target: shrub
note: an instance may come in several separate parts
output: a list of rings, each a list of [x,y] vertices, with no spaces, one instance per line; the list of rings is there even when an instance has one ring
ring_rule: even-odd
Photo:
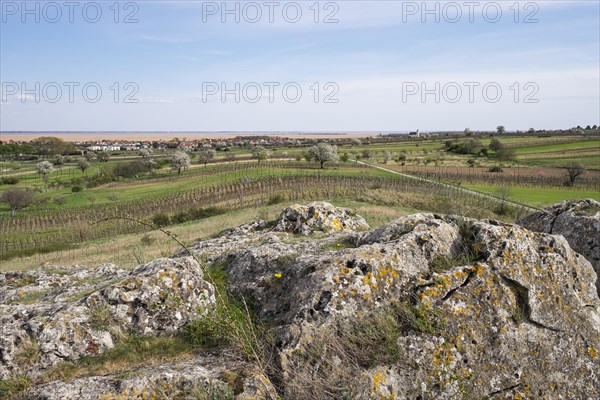
[[[146,172],[148,170],[146,164],[140,160],[129,162],[123,162],[117,163],[114,167],[112,172],[115,176],[119,176],[127,178],[131,178]]]
[[[55,197],[54,199],[53,197],[53,202],[58,205],[64,205],[66,202],[66,198],[64,197]]]
[[[270,196],[267,202],[267,205],[274,205],[279,204],[284,202],[285,200],[284,196],[281,194],[279,194]]]
[[[34,198],[32,202],[33,205],[38,206],[43,205],[48,203],[50,199],[49,198],[39,197],[38,198]]]
[[[190,219],[199,219],[208,218],[214,216],[221,215],[227,212],[226,210],[218,207],[208,207],[206,208],[198,208],[190,209],[187,213],[190,217]]]
[[[458,154],[473,154],[475,155],[480,152],[482,145],[480,141],[476,139],[469,139],[462,141],[447,141],[444,143],[446,151]]]
[[[35,155],[23,155],[21,156],[17,156],[16,155],[15,160],[26,161],[35,161],[39,160],[39,156]]]
[[[83,190],[81,186],[78,185],[71,187],[71,191],[74,193],[81,192]]]
[[[3,177],[1,182],[3,183],[1,184],[12,185],[19,183],[19,179],[16,177]]]
[[[186,212],[179,212],[181,213],[174,214],[170,219],[172,224],[180,224],[188,221],[192,219],[190,215]]]
[[[496,157],[500,160],[513,160],[516,158],[516,154],[515,150],[508,148],[500,148],[496,153]]]
[[[110,182],[113,181],[112,171],[110,174],[103,174],[95,175],[86,179],[86,186],[89,188],[93,188]]]
[[[501,166],[496,165],[489,168],[488,171],[491,172],[498,173],[503,172],[503,170]]]
[[[153,216],[152,221],[154,224],[160,227],[169,225],[170,224],[170,220],[169,216],[163,213],[158,213]]]
[[[149,235],[144,235],[140,240],[143,245],[148,246],[152,245],[156,240],[156,238]]]

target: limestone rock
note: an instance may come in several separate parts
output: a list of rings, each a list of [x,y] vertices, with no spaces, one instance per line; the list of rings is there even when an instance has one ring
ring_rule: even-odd
[[[592,265],[598,276],[600,276],[600,202],[590,199],[577,201],[564,201],[549,207],[544,210],[525,217],[517,222],[519,224],[530,230],[564,236],[574,250],[586,257]],[[597,291],[600,296],[600,278],[596,282]]]
[[[427,214],[401,218],[376,230],[356,236],[340,235],[324,239],[308,239],[300,242],[260,241],[257,245],[240,249],[224,257],[231,290],[252,300],[260,317],[275,325],[281,371],[275,380],[280,382],[284,398],[296,399],[311,398],[430,398],[434,399],[495,397],[500,398],[595,398],[599,396],[600,301],[593,286],[594,272],[588,260],[573,251],[563,237],[533,233],[518,226]],[[335,241],[344,243],[344,249],[330,245]]]
[[[87,273],[92,277],[103,282],[103,286],[89,295],[79,293],[73,298],[65,298],[62,286],[57,284],[55,290],[39,298],[37,304],[12,304],[0,306],[0,322],[3,330],[0,342],[0,378],[4,379],[19,374],[37,374],[60,361],[80,359],[85,356],[95,356],[114,346],[116,339],[129,331],[141,334],[153,334],[177,330],[191,320],[197,319],[214,307],[215,299],[212,285],[204,281],[200,266],[192,257],[176,259],[160,259],[138,267],[126,275],[111,268],[102,267]],[[43,288],[50,282],[72,282],[72,275],[49,276],[46,272],[30,274],[37,277]],[[6,273],[3,281],[12,283],[2,287],[6,298],[12,301],[16,283],[23,279],[6,278]],[[111,283],[115,275],[120,277],[118,283]]]
[[[128,328],[138,334],[151,334],[176,331],[187,323],[207,313],[213,306],[215,302],[215,295],[213,286],[203,280],[203,273],[197,261],[191,257],[176,259],[161,258],[140,266],[133,270],[130,275],[123,280],[88,296],[85,300],[85,305],[91,310],[106,308],[111,317],[120,325]]]
[[[357,230],[367,230],[369,227],[365,220],[351,211],[351,210],[335,207],[329,203],[323,202],[314,202],[306,206],[300,205],[294,205],[287,208],[283,211],[274,230],[279,231],[291,232],[306,235],[315,232],[333,232]]]
[[[179,363],[146,367],[121,376],[86,377],[67,382],[55,382],[33,387],[25,398],[141,398],[162,386],[167,398],[205,397],[207,388],[226,398],[251,399],[340,399],[404,399],[517,398],[600,399],[600,301],[594,285],[596,275],[590,262],[574,250],[565,236],[533,232],[521,226],[426,213],[403,217],[367,232],[361,218],[322,202],[309,205],[287,207],[273,230],[262,222],[246,225],[190,246],[195,255],[227,273],[229,293],[245,299],[260,321],[269,328],[269,357],[262,360],[266,368],[262,373],[226,348]],[[117,340],[116,327],[124,327],[142,335],[178,330],[214,306],[214,288],[204,281],[198,262],[188,258],[156,260],[110,282],[77,301],[47,302],[57,298],[53,291],[44,294],[38,304],[15,304],[14,276],[1,278],[4,304],[0,305],[0,319],[7,332],[0,341],[0,376],[34,372],[24,366],[37,351],[39,358],[30,364],[41,369],[60,360],[99,354]]]
[[[276,392],[270,381],[253,366],[225,356],[199,356],[189,361],[148,367],[129,372],[126,376],[97,376],[81,378],[69,382],[55,381],[35,387],[27,393],[27,398],[34,400],[124,399],[155,399],[160,398],[219,399],[258,400],[276,398]]]

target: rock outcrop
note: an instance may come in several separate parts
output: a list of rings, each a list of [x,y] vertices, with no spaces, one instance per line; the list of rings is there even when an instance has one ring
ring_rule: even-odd
[[[273,230],[261,221],[221,233],[219,237],[193,244],[193,254],[226,274],[229,293],[247,300],[257,319],[268,326],[269,349],[260,369],[223,348],[181,363],[145,367],[122,376],[88,376],[67,382],[56,381],[30,388],[27,398],[150,398],[164,388],[166,397],[185,398],[193,392],[237,399],[391,399],[460,399],[483,398],[506,399],[600,399],[600,302],[594,284],[596,275],[589,261],[574,251],[563,236],[532,232],[517,225],[430,214],[404,216],[379,228],[365,231],[366,222],[350,212],[322,202],[306,207],[294,206],[285,210]],[[189,321],[204,317],[214,304],[214,288],[205,281],[198,263],[189,258],[164,259],[142,266],[73,303],[29,306],[11,304],[8,320],[12,325],[0,345],[0,370],[5,377],[34,372],[15,365],[15,349],[7,351],[7,343],[17,343],[31,337],[46,344],[40,333],[47,329],[45,322],[38,327],[19,315],[30,307],[53,324],[70,310],[68,322],[80,326],[80,339],[69,338],[64,345],[71,348],[78,339],[98,342],[96,352],[116,340],[109,329],[91,330],[88,314],[93,307],[101,307],[119,325],[144,335],[180,329]],[[64,359],[82,356],[79,348],[66,358],[57,346],[50,351]],[[0,297],[15,285],[3,283]],[[175,292],[182,298],[181,304],[166,294]]]
[[[589,260],[597,274],[600,277],[600,202],[590,199],[578,201],[564,201],[549,207],[542,211],[529,215],[516,223],[532,231],[564,236],[574,250],[583,255]],[[600,296],[600,278],[595,282]]]
[[[254,366],[226,356],[217,357],[209,355],[195,358],[185,362],[142,368],[128,373],[126,377],[108,376],[96,376],[81,378],[68,382],[56,381],[35,387],[27,393],[27,399],[59,400],[98,399],[102,400],[155,399],[226,399],[247,400],[276,398],[277,393],[267,378]]]
[[[267,234],[262,237],[262,244],[239,249],[225,257],[230,286],[233,291],[252,300],[260,317],[276,325],[280,370],[279,380],[284,398],[437,398],[595,398],[600,394],[598,349],[600,345],[600,303],[593,284],[596,276],[588,261],[572,250],[563,237],[530,232],[518,226],[427,214],[420,214],[401,218],[371,232],[335,235],[329,238],[295,243],[286,236]]]
[[[0,378],[5,379],[12,375],[25,374],[35,374],[62,361],[77,360],[87,356],[96,356],[113,347],[116,339],[129,331],[142,334],[152,334],[177,330],[188,322],[198,318],[214,307],[215,299],[213,286],[203,280],[203,274],[198,262],[191,257],[176,259],[159,259],[135,269],[130,273],[109,265],[85,273],[79,272],[70,273],[65,269],[50,272],[41,270],[24,273],[10,273],[0,274],[0,281],[5,282],[0,289],[0,297],[4,304],[0,305],[0,323],[2,327],[2,336],[0,340]],[[36,303],[28,304],[34,293],[37,297]],[[84,282],[78,287],[81,278]]]
[[[313,202],[307,206],[299,205],[290,206],[283,211],[274,230],[276,231],[289,232],[306,235],[316,232],[322,232],[327,233],[345,231],[369,230],[369,226],[365,220],[350,210],[336,207],[326,202]]]

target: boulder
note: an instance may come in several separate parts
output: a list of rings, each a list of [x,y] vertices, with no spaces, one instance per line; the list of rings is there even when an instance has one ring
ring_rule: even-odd
[[[308,205],[294,205],[286,208],[282,213],[273,231],[289,232],[306,235],[316,232],[330,233],[343,231],[368,230],[369,227],[365,220],[350,210],[333,206],[329,203],[325,202],[314,202]]]
[[[549,207],[542,211],[530,215],[521,219],[517,223],[532,231],[541,232],[564,236],[574,250],[581,254],[589,260],[598,276],[600,276],[600,202],[590,199],[577,201],[564,201]],[[600,294],[600,279],[596,279],[597,294]]]

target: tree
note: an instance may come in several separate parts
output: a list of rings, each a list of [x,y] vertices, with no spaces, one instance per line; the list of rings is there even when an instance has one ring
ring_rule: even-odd
[[[232,152],[227,152],[227,154],[225,156],[226,160],[230,162],[233,162],[235,160],[236,156],[236,154]]]
[[[11,189],[2,193],[2,201],[8,204],[11,208],[11,213],[14,217],[16,210],[21,209],[29,205],[33,199],[34,193],[31,189],[24,189],[19,188],[15,189]]]
[[[573,187],[575,182],[578,178],[586,173],[586,170],[583,164],[579,163],[575,163],[568,166],[567,165],[566,178],[566,182],[567,186],[572,187]]]
[[[31,145],[25,144],[4,144],[0,143],[0,156],[12,155],[33,154],[35,150]]]
[[[54,164],[55,165],[60,167],[61,166],[64,164],[65,160],[64,156],[60,154],[58,154],[55,159]]]
[[[350,157],[347,152],[344,152],[339,158],[341,159],[339,160],[345,163],[349,161]]]
[[[362,145],[362,141],[361,140],[357,138],[352,138],[350,142],[352,146],[360,146]]]
[[[54,137],[40,137],[31,141],[30,143],[39,155],[47,155],[66,154],[77,151],[77,148],[73,144],[65,142],[62,139]]]
[[[91,162],[96,155],[93,151],[86,151],[84,155],[87,161],[90,162]]]
[[[503,161],[508,160],[513,160],[516,158],[516,154],[515,150],[509,148],[503,147],[496,152],[496,156],[499,160]]]
[[[504,147],[504,146],[499,139],[495,138],[492,138],[490,142],[489,148],[495,152],[496,153],[501,149]]]
[[[86,169],[88,169],[90,165],[90,163],[85,159],[79,159],[77,162],[77,168],[81,170],[83,174],[84,172],[85,174]]]
[[[154,169],[159,169],[160,167],[156,161],[154,159],[150,158],[144,158],[142,162],[146,169],[152,174],[154,173]]]
[[[507,187],[499,187],[496,191],[496,193],[497,197],[501,200],[500,203],[497,213],[500,215],[504,215],[505,211],[505,206],[508,198],[511,194],[511,189]]]
[[[469,139],[463,142],[462,141],[460,148],[458,149],[460,153],[465,154],[477,154],[481,148],[482,146],[481,142],[477,139]]]
[[[173,170],[177,170],[178,172],[178,176],[181,172],[181,170],[186,168],[190,166],[191,162],[190,158],[188,154],[182,151],[177,151],[177,152],[173,154],[170,160],[170,165]]]
[[[528,133],[532,134],[536,132],[534,128],[529,128]]]
[[[386,165],[391,158],[391,152],[387,150],[385,150],[383,154],[384,160],[383,160]]]
[[[200,150],[199,157],[199,162],[204,164],[206,166],[208,162],[212,161],[216,155],[216,151],[212,149],[206,148],[202,148],[202,150]]]
[[[139,155],[143,158],[145,158],[149,157],[150,153],[149,150],[145,149],[143,149],[139,151]]]
[[[108,152],[103,151],[96,153],[96,156],[99,162],[108,162],[110,158],[110,156]]]
[[[497,128],[497,133],[500,134],[504,134],[506,131],[505,127],[503,125],[499,125]]]
[[[49,178],[49,174],[54,171],[54,168],[52,164],[48,161],[41,161],[35,165],[36,170],[38,174],[42,175],[45,183],[47,185]]]
[[[337,146],[333,146],[329,144],[325,143],[319,143],[318,145],[311,147],[308,151],[308,159],[313,160],[319,163],[321,169],[325,169],[324,168],[325,163],[337,163],[339,158],[338,157]]]
[[[259,164],[261,163],[260,162],[268,159],[270,155],[270,151],[264,147],[262,146],[255,146],[252,150],[252,156],[256,159],[257,159]]]
[[[472,133],[472,132],[470,128],[466,128],[464,129],[464,133],[466,136],[470,136]]]
[[[367,149],[363,149],[362,154],[362,158],[367,159],[367,160],[371,158],[373,152]]]

